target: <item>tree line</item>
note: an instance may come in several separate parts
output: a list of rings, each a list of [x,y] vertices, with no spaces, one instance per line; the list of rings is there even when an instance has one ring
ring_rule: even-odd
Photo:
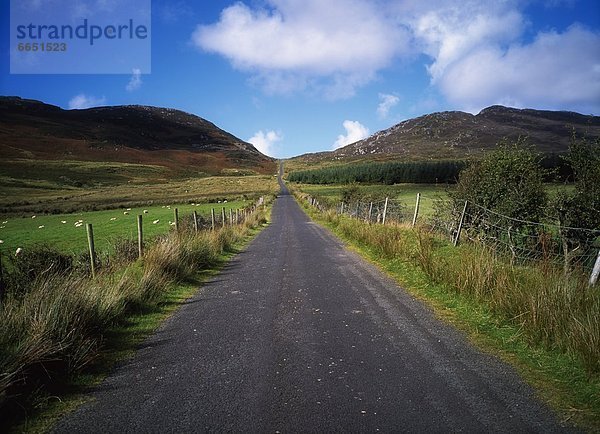
[[[465,168],[467,162],[459,160],[446,160],[441,161],[393,162],[374,162],[345,165],[302,171],[296,171],[289,174],[288,181],[312,184],[363,183],[380,183],[389,185],[399,183],[456,183],[461,170]]]

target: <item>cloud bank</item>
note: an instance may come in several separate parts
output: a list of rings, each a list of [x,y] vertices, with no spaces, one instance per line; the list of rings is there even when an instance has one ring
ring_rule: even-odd
[[[348,145],[368,137],[369,135],[369,129],[357,121],[346,120],[343,122],[343,126],[346,131],[346,135],[339,135],[333,146],[334,150]]]
[[[283,135],[279,132],[273,131],[273,130],[265,132],[264,133],[261,129],[246,141],[253,145],[262,153],[269,156],[273,156],[276,152],[276,144],[283,139]]]
[[[198,26],[192,36],[193,43],[203,50],[219,54],[229,59],[234,67],[253,74],[254,80],[270,93],[289,93],[309,87],[324,92],[328,98],[334,99],[352,96],[357,88],[372,80],[378,70],[389,65],[396,54],[408,47],[409,36],[406,30],[387,18],[374,2],[358,0],[268,0],[264,9],[252,8],[242,3],[237,3],[223,10],[219,21],[215,24]]]
[[[198,26],[192,36],[192,43],[201,50],[223,56],[236,68],[249,74],[252,82],[269,94],[291,94],[301,91],[308,91],[328,99],[351,98],[357,90],[375,80],[380,72],[394,64],[426,58],[425,66],[432,86],[449,102],[458,108],[476,111],[488,105],[498,103],[545,108],[565,108],[600,111],[600,33],[576,24],[561,31],[541,31],[531,35],[531,24],[523,12],[527,3],[520,0],[495,1],[491,0],[434,0],[426,2],[414,0],[328,0],[265,0],[262,7],[239,2],[224,9],[218,21],[212,24]],[[383,118],[386,114],[385,103],[378,112]]]

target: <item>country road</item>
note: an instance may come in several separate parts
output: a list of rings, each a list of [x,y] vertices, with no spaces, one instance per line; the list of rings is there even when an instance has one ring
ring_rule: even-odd
[[[311,222],[284,188],[274,206],[271,225],[258,235],[245,251],[235,257],[218,277],[208,283],[154,334],[132,358],[123,364],[93,392],[93,399],[59,422],[54,432],[141,432],[145,433],[186,432],[454,432],[566,432],[549,410],[534,398],[532,390],[521,381],[511,367],[474,349],[460,333],[436,319],[430,311],[377,269],[347,249],[326,230]]]

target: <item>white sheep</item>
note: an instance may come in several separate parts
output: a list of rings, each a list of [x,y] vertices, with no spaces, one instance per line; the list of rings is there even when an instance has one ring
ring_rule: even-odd
[[[109,220],[111,221],[115,221],[116,219],[116,217],[114,217]]]
[[[19,256],[23,251],[24,250],[20,247],[16,249],[15,256]]]
[[[37,217],[34,215],[30,218],[34,219]]]
[[[153,224],[158,224],[160,220],[158,219],[156,220],[155,221],[154,219]]]
[[[62,224],[66,224],[68,222],[64,220],[61,221]]]
[[[0,244],[3,244],[4,242],[4,241],[0,239]]]
[[[148,214],[149,211],[147,210],[143,210],[144,215],[145,214]]]
[[[38,226],[38,229],[42,229],[46,226],[45,225],[42,225]]]
[[[129,212],[125,211],[122,213],[125,215],[129,215]]]

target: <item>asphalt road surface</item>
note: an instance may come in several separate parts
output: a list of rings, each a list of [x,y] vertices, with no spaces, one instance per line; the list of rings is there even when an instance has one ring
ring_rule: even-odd
[[[206,285],[155,333],[130,360],[125,362],[93,392],[93,399],[59,422],[55,432],[142,432],[146,433],[187,432],[478,432],[565,432],[550,411],[537,400],[512,369],[495,358],[476,351],[459,332],[435,319],[431,312],[375,268],[348,250],[324,229],[309,220],[285,189],[274,205],[272,223],[213,280]]]

